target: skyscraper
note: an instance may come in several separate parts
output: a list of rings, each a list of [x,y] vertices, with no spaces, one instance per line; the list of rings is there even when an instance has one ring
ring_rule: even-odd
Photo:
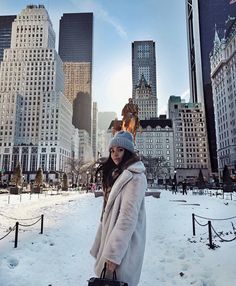
[[[64,14],[60,20],[59,43],[59,54],[63,62],[63,67],[65,78],[65,88],[64,92],[66,97],[73,103],[73,125],[79,129],[85,129],[91,137],[92,119],[92,59],[93,37],[93,13],[67,13],[69,14]],[[82,96],[86,95],[89,98],[80,100],[77,96]],[[82,104],[86,102],[85,106],[80,106],[78,111],[78,103]]]
[[[88,62],[92,63],[93,34],[93,13],[65,13],[60,20],[59,43],[59,54],[63,62]]]
[[[9,48],[11,43],[11,39],[12,23],[16,17],[15,15],[11,15],[7,16],[0,16],[0,63],[3,59],[3,55],[4,49]]]
[[[73,132],[72,119],[72,106],[68,99],[63,95],[64,81],[62,66],[62,62],[55,49],[55,34],[48,13],[43,5],[28,5],[17,17],[14,21],[12,26],[11,47],[4,50],[4,57],[0,67],[0,166],[6,174],[10,175],[19,161],[27,180],[33,179],[32,174],[34,174],[39,166],[46,172],[52,172],[52,179],[56,178],[56,173],[65,171],[66,160],[71,156],[71,149]]]
[[[217,170],[216,137],[214,115],[212,90],[210,72],[210,60],[209,55],[213,47],[215,28],[216,26],[220,36],[223,35],[224,31],[225,22],[229,16],[236,16],[236,5],[235,1],[231,0],[186,0],[187,23],[188,35],[189,66],[190,82],[190,93],[192,102],[201,102],[205,112],[209,148],[212,172],[216,172]]]
[[[225,26],[225,32],[223,38],[220,38],[216,28],[215,34],[214,47],[211,53],[210,60],[211,58],[211,73],[212,85],[213,99],[215,114],[217,149],[218,166],[220,177],[222,177],[225,166],[227,165],[230,175],[235,176],[236,174],[236,114],[235,110],[236,98],[236,86],[235,82],[236,76],[236,17],[229,17]]]
[[[133,98],[134,98],[136,91],[136,85],[138,85],[140,81],[142,75],[143,75],[148,84],[151,86],[152,91],[152,95],[156,97],[157,96],[156,85],[156,65],[155,46],[155,42],[151,41],[134,41],[132,44],[132,94]]]
[[[95,160],[98,158],[97,150],[98,136],[98,115],[97,102],[93,102],[93,109],[92,126],[92,144],[93,156]]]

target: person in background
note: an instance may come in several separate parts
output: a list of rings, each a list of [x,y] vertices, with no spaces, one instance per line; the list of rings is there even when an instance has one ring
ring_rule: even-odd
[[[147,182],[145,174],[145,168],[139,157],[135,154],[134,147],[133,137],[131,133],[127,131],[119,131],[110,142],[109,147],[109,159],[99,166],[98,170],[101,174],[104,196],[103,208],[101,218],[93,246],[92,247],[90,253],[96,259],[94,268],[97,276],[100,276],[105,263],[107,264],[108,273],[107,278],[111,278],[114,270],[116,272],[118,280],[126,282],[130,286],[137,286],[140,278],[145,247],[146,235],[146,218],[144,198],[147,187]]]
[[[187,196],[187,184],[186,180],[183,180],[182,185],[182,189],[183,195],[186,194]]]
[[[175,182],[172,182],[172,187],[171,185],[172,193],[173,195],[174,193],[177,194],[177,190]]]

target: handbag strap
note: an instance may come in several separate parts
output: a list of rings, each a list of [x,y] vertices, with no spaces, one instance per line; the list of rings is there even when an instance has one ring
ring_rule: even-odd
[[[107,267],[107,263],[105,261],[104,266],[104,267],[101,273],[100,278],[104,279],[106,274]],[[117,280],[117,277],[116,272],[114,269],[113,276],[113,280]]]

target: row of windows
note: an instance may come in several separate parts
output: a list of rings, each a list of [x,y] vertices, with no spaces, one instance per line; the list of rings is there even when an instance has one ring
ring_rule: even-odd
[[[151,144],[146,144],[148,145],[143,146],[145,145],[138,145],[138,149],[155,149],[153,148],[158,149],[163,149],[163,147],[157,146],[159,145],[154,146]],[[163,150],[157,150],[158,154],[163,154]],[[166,150],[166,154],[170,154],[170,151],[168,150]],[[168,144],[166,147],[166,149],[169,149],[170,148]]]

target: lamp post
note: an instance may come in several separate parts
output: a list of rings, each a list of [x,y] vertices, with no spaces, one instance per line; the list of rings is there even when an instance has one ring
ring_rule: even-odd
[[[87,184],[86,193],[88,193],[88,189],[89,179],[89,171],[87,169],[86,173],[87,179]]]
[[[177,193],[177,174],[176,176],[177,171],[175,170],[174,170],[174,178],[175,190]]]
[[[99,190],[100,188],[100,180],[101,176],[99,172],[97,175],[97,184]]]

